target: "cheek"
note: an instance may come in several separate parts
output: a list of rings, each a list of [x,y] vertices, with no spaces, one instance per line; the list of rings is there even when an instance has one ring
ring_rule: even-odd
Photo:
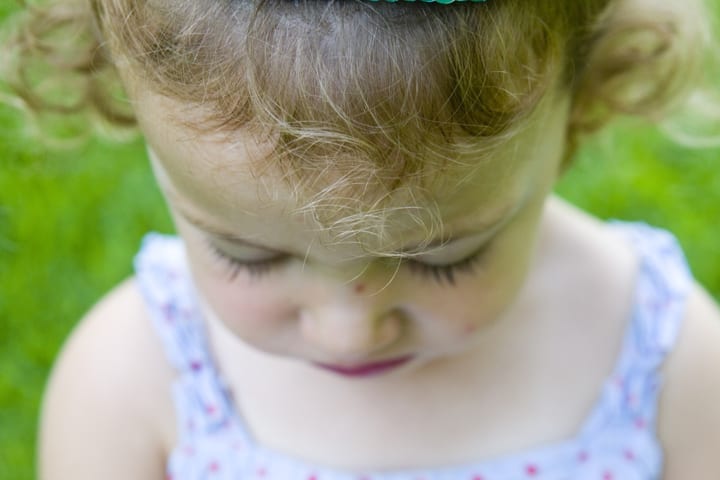
[[[512,306],[521,292],[530,262],[531,244],[516,242],[516,237],[508,239],[495,249],[493,256],[488,262],[480,267],[472,274],[459,276],[456,285],[440,287],[436,286],[422,294],[419,298],[424,298],[424,308],[429,320],[428,335],[436,337],[444,336],[449,340],[471,336],[500,320],[504,312]]]
[[[290,328],[297,315],[297,307],[281,286],[263,279],[248,280],[241,275],[231,282],[223,275],[216,272],[214,268],[191,260],[195,283],[203,299],[223,324],[236,335],[246,340],[255,341],[276,336],[279,330]]]
[[[510,277],[490,277],[479,275],[474,278],[470,278],[458,285],[434,292],[434,301],[428,305],[427,310],[434,320],[430,323],[435,328],[443,330],[443,334],[454,338],[470,335],[493,323],[501,314],[504,309],[511,303],[516,291],[516,282],[510,282]],[[440,332],[436,331],[430,334],[438,336]]]

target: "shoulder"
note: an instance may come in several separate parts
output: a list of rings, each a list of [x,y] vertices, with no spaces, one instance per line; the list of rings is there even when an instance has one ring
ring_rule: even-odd
[[[166,454],[163,447],[174,434],[172,430],[171,385],[174,375],[163,354],[134,281],[128,280],[117,287],[98,303],[77,326],[66,342],[55,364],[44,398],[40,434],[40,476],[45,480],[112,478],[162,478]]]
[[[666,466],[665,480],[676,480],[716,478],[720,467],[720,335],[720,312],[714,301],[700,286],[694,285],[687,299],[684,316],[675,347],[663,366],[664,384],[660,400],[658,420],[659,435],[665,452]],[[621,338],[626,326],[629,311],[609,310],[625,302],[618,302],[616,298],[626,298],[627,304],[631,304],[637,272],[637,254],[622,237],[617,235],[617,230],[561,202],[557,202],[564,232],[571,231],[566,240],[557,239],[562,255],[570,259],[567,270],[571,272],[571,286],[597,292],[592,298],[594,310],[602,312],[605,318],[618,318],[621,322],[609,322],[614,329],[611,335],[598,334],[594,338],[593,345],[598,344],[602,338]],[[587,302],[583,298],[582,308],[586,308]],[[576,265],[583,265],[583,269],[576,269]]]
[[[659,412],[659,432],[666,454],[666,480],[693,478],[714,478],[720,469],[720,458],[717,453],[720,446],[720,312],[710,296],[696,286],[689,296],[686,313],[675,350],[669,357],[664,369],[665,381]]]

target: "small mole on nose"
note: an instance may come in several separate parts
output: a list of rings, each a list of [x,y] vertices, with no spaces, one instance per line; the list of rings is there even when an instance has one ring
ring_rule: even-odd
[[[464,333],[467,334],[471,334],[475,333],[478,329],[479,328],[475,325],[466,325],[463,330]]]
[[[354,289],[355,293],[359,294],[364,292],[365,290],[365,285],[361,283],[359,283],[355,285]]]

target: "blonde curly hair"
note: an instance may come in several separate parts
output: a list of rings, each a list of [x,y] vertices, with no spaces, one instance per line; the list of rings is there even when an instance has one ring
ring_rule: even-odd
[[[566,153],[570,157],[580,136],[599,129],[616,114],[629,114],[654,118],[682,100],[697,79],[710,34],[701,0],[566,0],[491,0],[483,4],[463,3],[449,5],[352,1],[218,0],[56,0],[51,3],[27,8],[9,41],[14,54],[5,66],[5,78],[31,111],[82,112],[116,126],[133,125],[134,119],[128,101],[118,93],[116,66],[125,65],[156,92],[191,106],[202,106],[206,115],[190,127],[228,131],[259,126],[278,139],[274,164],[290,179],[322,192],[323,198],[353,198],[352,190],[375,190],[373,208],[402,185],[419,184],[469,143],[500,141],[512,137],[515,128],[557,82],[573,96]],[[56,104],[41,94],[48,80],[76,93],[69,100]],[[317,178],[327,171],[341,172],[342,181],[318,187]],[[38,64],[52,67],[39,79],[33,70]]]

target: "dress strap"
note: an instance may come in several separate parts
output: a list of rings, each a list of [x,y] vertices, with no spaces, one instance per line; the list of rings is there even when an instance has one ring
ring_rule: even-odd
[[[152,233],[144,237],[141,249],[135,259],[135,269],[137,281],[154,325],[161,339],[169,361],[180,372],[192,371],[208,361],[208,350],[205,344],[205,336],[202,323],[198,321],[195,294],[188,281],[189,278],[182,243],[177,237]]]
[[[178,237],[152,233],[145,236],[140,250],[135,259],[136,280],[150,314],[151,320],[163,346],[168,360],[179,373],[179,377],[174,386],[174,395],[182,433],[213,430],[227,423],[233,412],[228,392],[215,366],[208,347],[205,329],[194,288],[192,284],[182,242]]]
[[[641,223],[633,224],[618,224],[621,233],[632,243],[640,258],[640,266],[636,288],[634,310],[626,345],[625,358],[621,359],[620,369],[641,368],[647,372],[653,372],[660,368],[668,353],[674,348],[685,313],[687,299],[693,284],[693,280],[680,246],[675,237],[666,231],[653,228]]]
[[[653,431],[656,424],[658,400],[663,380],[661,369],[667,356],[675,346],[685,313],[687,300],[693,284],[693,280],[681,249],[675,237],[666,231],[654,228],[642,223],[612,222],[612,227],[629,242],[637,253],[639,262],[632,315],[623,341],[622,350],[613,374],[606,384],[598,407],[585,426],[584,431],[586,435],[593,435],[602,430],[613,429],[628,437],[623,425]],[[649,439],[655,437],[637,437]]]

